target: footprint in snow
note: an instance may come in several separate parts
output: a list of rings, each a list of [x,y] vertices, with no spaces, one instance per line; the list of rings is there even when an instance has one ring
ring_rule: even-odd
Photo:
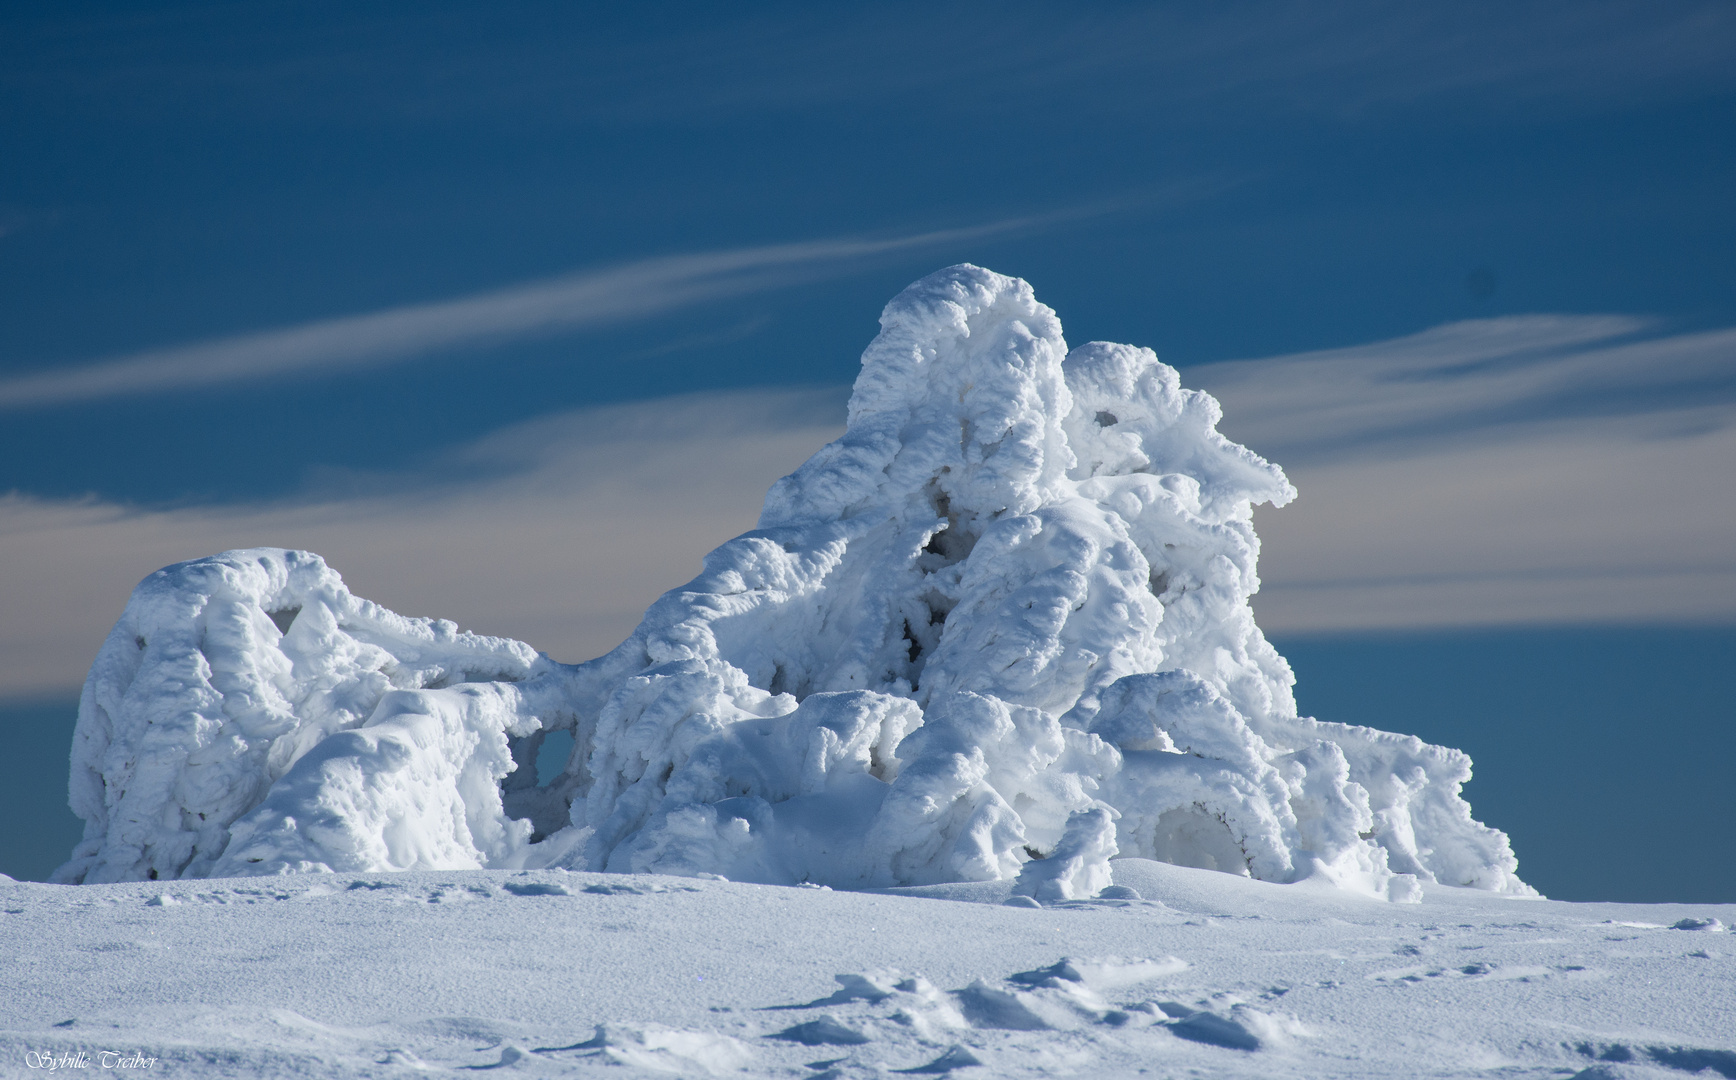
[[[861,1045],[871,1041],[868,1036],[846,1025],[833,1016],[824,1015],[814,1020],[796,1025],[766,1037],[796,1042],[809,1046],[832,1045]]]
[[[1264,1042],[1243,1020],[1207,1011],[1196,1011],[1171,1003],[1164,1003],[1160,1006],[1166,1014],[1177,1018],[1169,1027],[1171,1033],[1181,1038],[1203,1044],[1244,1051],[1256,1051],[1262,1049]]]
[[[914,993],[927,985],[925,980],[918,976],[908,978],[896,970],[887,970],[860,974],[854,973],[837,974],[834,978],[840,984],[840,989],[825,997],[801,1004],[766,1006],[763,1011],[799,1010],[842,1005],[858,1000],[873,1004],[877,1004],[901,992]]]
[[[1415,985],[1440,980],[1509,981],[1526,981],[1559,976],[1584,977],[1593,973],[1583,965],[1566,965],[1558,967],[1503,965],[1492,962],[1475,962],[1457,967],[1415,967],[1374,972],[1366,976],[1370,980],[1397,985]]]
[[[1603,1043],[1581,1042],[1571,1047],[1583,1056],[1596,1059],[1598,1063],[1579,1073],[1573,1080],[1624,1080],[1667,1075],[1649,1065],[1690,1074],[1709,1073],[1736,1080],[1736,1051],[1731,1050],[1659,1045],[1636,1046],[1621,1042]]]
[[[1093,897],[1053,902],[1048,906],[1056,908],[1078,909],[1115,907],[1120,908],[1130,907],[1137,902],[1148,907],[1164,907],[1159,903],[1147,903],[1137,890],[1127,886],[1111,885],[1102,889]],[[1003,906],[1019,908],[1042,909],[1045,905],[1032,897],[1024,895],[1013,895],[1003,902]]]
[[[906,1074],[945,1074],[957,1069],[980,1066],[984,1063],[964,1046],[956,1045],[940,1056],[927,1064],[895,1071]]]
[[[1188,963],[1172,956],[1159,959],[1125,959],[1117,957],[1084,960],[1065,958],[1048,967],[1010,975],[1008,981],[1026,985],[1055,987],[1063,983],[1087,985],[1098,990],[1114,989],[1139,983],[1185,970]]]
[[[1009,976],[1001,987],[980,979],[954,994],[967,1021],[975,1027],[1011,1030],[1068,1030],[1102,1022],[1119,1027],[1133,1020],[1132,1013],[1113,1007],[1102,994],[1182,970],[1188,965],[1170,956],[1161,960],[1108,958],[1099,960],[1078,960],[1066,958],[1050,966]]]
[[[1108,1009],[1096,1010],[1057,994],[1041,995],[1028,991],[996,988],[981,979],[956,993],[966,1019],[973,1027],[1028,1031],[1045,1030],[1063,1030],[1081,1027],[1100,1018]]]
[[[502,888],[511,893],[518,896],[571,896],[573,892],[565,886],[556,883],[540,882],[526,882],[508,881],[502,883]]]
[[[683,1076],[707,1075],[741,1069],[753,1061],[753,1054],[746,1045],[731,1037],[711,1032],[667,1028],[660,1025],[600,1024],[593,1038],[567,1046],[535,1048],[532,1053],[540,1055],[574,1052],[620,1065],[628,1065],[659,1073],[673,1073]],[[508,1063],[504,1061],[495,1065],[475,1066],[470,1068],[494,1068]]]
[[[938,1041],[974,1029],[984,1037],[1009,1038],[1015,1032],[1089,1031],[1111,1029],[1170,1034],[1181,1040],[1236,1053],[1253,1053],[1285,1045],[1292,1038],[1311,1034],[1294,1018],[1265,1011],[1233,998],[1186,1005],[1171,1001],[1118,1004],[1119,992],[1188,968],[1179,958],[1129,959],[1113,958],[1065,958],[1045,967],[1016,972],[999,981],[979,979],[962,989],[943,993],[923,978],[889,970],[837,975],[838,991],[809,1003],[766,1006],[764,1011],[853,1008],[855,1013],[824,1014],[762,1037],[810,1046],[859,1046],[875,1042],[873,1022],[892,1021],[921,1039]],[[939,1075],[984,1064],[972,1050],[957,1044],[930,1062],[891,1071],[908,1075]],[[843,1076],[847,1057],[809,1063],[810,1078]],[[1273,987],[1267,996],[1280,996],[1290,988]],[[1486,975],[1495,969],[1485,964],[1480,970]]]
[[[530,1054],[515,1046],[508,1044],[501,1048],[499,1058],[496,1062],[485,1064],[466,1066],[461,1067],[471,1071],[483,1071],[497,1069],[515,1065],[530,1058]]]
[[[645,895],[669,892],[669,887],[661,884],[643,885],[607,882],[600,882],[585,886],[582,892],[600,895]],[[690,888],[684,891],[697,891]]]

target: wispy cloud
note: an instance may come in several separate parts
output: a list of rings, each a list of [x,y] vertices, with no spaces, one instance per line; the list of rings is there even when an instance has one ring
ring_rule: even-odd
[[[1455,323],[1409,337],[1354,348],[1192,368],[1185,377],[1218,395],[1225,408],[1224,431],[1283,462],[1302,497],[1288,508],[1255,512],[1264,550],[1257,608],[1263,627],[1282,632],[1548,623],[1736,621],[1736,329],[1634,340],[1644,321],[1612,316],[1529,316]]]
[[[710,548],[754,526],[768,486],[842,431],[846,389],[697,395],[559,414],[505,429],[407,474],[363,478],[315,496],[255,505],[138,510],[95,500],[73,501],[0,494],[0,699],[75,688],[137,581],[160,566],[225,549],[263,545],[320,551],[358,593],[405,614],[447,617],[474,631],[514,636],[569,662],[599,656],[625,638],[657,595],[692,578]]]
[[[782,288],[850,268],[873,258],[1038,228],[1104,210],[1100,207],[958,228],[880,238],[840,238],[648,259],[437,302],[405,306],[119,357],[83,365],[31,373],[0,380],[0,409],[17,409],[133,394],[192,388],[301,373],[380,366],[459,347],[634,320],[716,300]]]
[[[1459,440],[1496,428],[1571,415],[1624,415],[1736,399],[1736,329],[1627,341],[1652,327],[1644,320],[1623,316],[1527,315],[1453,323],[1405,337],[1356,347],[1192,367],[1187,375],[1212,391],[1226,407],[1225,430],[1287,460],[1312,459],[1342,451],[1357,454],[1374,443],[1415,443],[1437,437]]]
[[[1302,494],[1290,507],[1257,510],[1264,586],[1254,602],[1262,627],[1277,633],[1522,624],[1736,622],[1736,331],[1634,339],[1645,323],[1622,317],[1537,316],[1462,323],[1372,346],[1187,369],[1183,380],[1221,395],[1227,432],[1283,462]],[[708,549],[753,525],[766,488],[840,431],[845,388],[824,391],[706,394],[562,414],[506,428],[407,473],[338,479],[301,498],[258,505],[140,511],[107,503],[0,496],[0,697],[54,691],[76,683],[136,580],[161,565],[231,547],[279,544],[321,551],[361,594],[410,614],[449,616],[472,630],[516,636],[569,661],[598,655],[622,640],[654,597],[690,578]]]
[[[451,123],[489,115],[491,123],[620,125],[723,121],[746,114],[919,100],[925,110],[1029,111],[1050,94],[1089,94],[1090,109],[1146,113],[1169,123],[1220,123],[1239,116],[1323,112],[1344,114],[1475,94],[1504,110],[1540,99],[1623,103],[1728,90],[1736,16],[1716,1],[1396,5],[1357,0],[1330,5],[1089,5],[1061,12],[1051,4],[1001,3],[990,20],[969,5],[942,3],[734,11],[659,25],[601,24],[583,10],[546,9],[531,18],[493,23],[432,20],[392,10],[352,12],[339,21],[216,9],[98,18],[59,15],[21,24],[0,60],[0,88],[15,87],[40,101],[86,109],[285,115],[341,125],[385,113]]]

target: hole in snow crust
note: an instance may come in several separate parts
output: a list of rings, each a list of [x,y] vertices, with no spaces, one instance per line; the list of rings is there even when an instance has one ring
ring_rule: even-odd
[[[286,635],[302,609],[299,605],[268,613],[268,616],[276,627],[280,635]]]
[[[1154,835],[1152,851],[1156,860],[1177,865],[1246,876],[1250,876],[1249,858],[1222,817],[1196,806],[1172,808],[1159,815]]]

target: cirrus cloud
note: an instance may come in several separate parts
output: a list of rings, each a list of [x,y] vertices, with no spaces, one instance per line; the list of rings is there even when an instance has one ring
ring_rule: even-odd
[[[1277,634],[1512,625],[1736,622],[1736,330],[1639,338],[1646,322],[1611,316],[1533,316],[1452,324],[1409,337],[1347,349],[1188,368],[1183,383],[1214,391],[1226,406],[1225,433],[1282,462],[1302,494],[1290,507],[1257,509],[1264,586],[1254,602],[1262,627]],[[656,595],[689,579],[710,547],[753,526],[765,489],[841,430],[846,389],[703,394],[572,412],[505,429],[406,473],[357,478],[299,498],[252,505],[141,510],[103,502],[0,496],[0,697],[49,692],[75,685],[135,582],[158,566],[231,547],[267,545],[319,550],[362,594],[406,613],[446,616],[471,629],[521,638],[566,661],[595,657],[625,638]]]

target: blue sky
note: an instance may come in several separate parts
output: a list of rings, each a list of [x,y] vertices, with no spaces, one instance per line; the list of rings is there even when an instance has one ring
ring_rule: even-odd
[[[686,578],[705,549],[751,523],[763,488],[829,436],[881,304],[916,276],[963,259],[1029,279],[1074,340],[1146,344],[1226,402],[1225,430],[1288,467],[1303,499],[1258,519],[1266,547],[1261,623],[1297,649],[1302,707],[1327,719],[1380,641],[1426,641],[1437,672],[1462,671],[1505,633],[1535,643],[1532,687],[1500,721],[1571,739],[1590,713],[1645,731],[1686,708],[1714,743],[1735,724],[1709,664],[1670,668],[1692,709],[1644,692],[1658,667],[1609,657],[1612,640],[1648,656],[1683,638],[1726,641],[1736,618],[1736,199],[1736,13],[1723,4],[1306,5],[670,5],[624,12],[576,4],[7,5],[0,29],[0,494],[0,702],[65,701],[133,582],[158,564],[244,543],[307,544],[326,554],[360,593],[412,614],[443,615],[580,660],[613,642],[655,593]],[[1669,821],[1680,778],[1595,796],[1544,771],[1530,778],[1571,799],[1629,799],[1638,836]],[[1422,732],[1423,714],[1401,684],[1362,677],[1382,689],[1381,726]],[[1612,677],[1627,688],[1568,706],[1533,691]],[[1736,899],[1736,871],[1682,881],[1683,899]],[[1460,744],[1476,747],[1489,709],[1467,705]],[[1529,811],[1504,809],[1523,862]],[[1577,899],[1620,886],[1586,868]],[[1430,719],[1427,737],[1454,743],[1452,723]]]

